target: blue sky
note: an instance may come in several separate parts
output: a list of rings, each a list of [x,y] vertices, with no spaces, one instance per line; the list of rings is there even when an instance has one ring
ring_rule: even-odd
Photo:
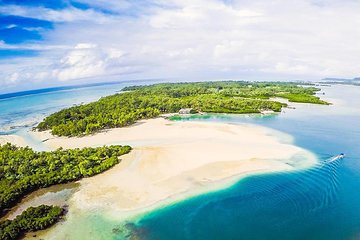
[[[38,20],[38,19],[22,17],[9,15],[0,15],[0,33],[1,39],[4,43],[9,44],[17,44],[22,43],[28,41],[35,41],[42,40],[42,36],[43,32],[47,30],[52,30],[53,26],[52,22],[48,21]]]
[[[360,1],[350,0],[195,0],[112,0],[0,0],[0,92],[4,92],[50,86],[76,84],[86,82],[157,78],[172,79],[210,79],[289,80],[299,79],[316,80],[326,77],[355,77],[360,75],[360,20],[358,16],[360,9]]]

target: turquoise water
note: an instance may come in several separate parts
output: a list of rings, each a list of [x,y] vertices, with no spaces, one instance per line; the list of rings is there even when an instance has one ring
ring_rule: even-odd
[[[9,134],[16,134],[24,137],[29,145],[36,150],[47,150],[45,146],[32,137],[31,135],[27,134],[28,130],[37,125],[37,123],[46,116],[61,109],[84,103],[95,101],[104,96],[111,95],[116,93],[126,86],[133,85],[149,84],[149,81],[131,81],[127,82],[111,83],[106,83],[102,85],[87,85],[71,87],[63,87],[48,89],[31,91],[9,94],[0,95],[0,135]],[[152,81],[150,83],[160,82],[158,81]]]
[[[28,134],[28,130],[35,126],[41,119],[50,114],[63,108],[72,106],[75,104],[88,103],[86,102],[94,101],[105,95],[114,94],[116,90],[121,90],[121,84],[117,85],[80,88],[37,94],[14,97],[0,100],[0,134],[16,134],[25,138],[29,146],[37,150],[48,150],[44,145],[40,143],[30,135]]]
[[[296,105],[297,110],[286,109],[284,113],[277,116],[255,116],[212,115],[184,118],[189,121],[216,121],[232,123],[243,123],[258,124],[285,132],[294,136],[296,145],[303,147],[318,155],[319,159],[324,162],[332,156],[344,152],[346,156],[345,160],[322,164],[308,170],[294,173],[271,174],[249,177],[228,189],[190,199],[179,204],[153,212],[142,218],[132,226],[134,234],[141,239],[212,239],[277,240],[281,239],[348,240],[360,239],[360,194],[359,190],[360,182],[360,124],[359,120],[360,112],[360,88],[345,86],[332,86],[324,89],[327,97],[341,99],[341,101],[333,100],[336,104],[330,106]]]
[[[265,174],[246,178],[229,188],[192,198],[182,202],[150,213],[134,222],[122,223],[104,219],[95,212],[88,218],[78,216],[80,221],[85,219],[87,222],[79,224],[88,228],[80,228],[75,238],[73,234],[69,239],[79,239],[92,233],[95,239],[144,239],[148,240],[207,239],[231,239],[248,240],[277,239],[352,240],[360,239],[360,147],[360,87],[348,86],[324,87],[325,97],[336,103],[331,106],[324,106],[301,104],[295,104],[296,109],[285,109],[284,113],[270,116],[252,115],[215,115],[196,116],[180,119],[184,121],[215,121],[239,124],[257,124],[285,132],[293,136],[297,145],[311,151],[317,155],[322,163],[308,170],[291,173]],[[44,116],[61,108],[95,100],[108,94],[112,94],[133,82],[114,85],[87,87],[12,98],[0,100],[0,125],[2,134],[13,133],[21,135],[36,149],[44,149],[44,145],[29,137],[26,131]],[[346,154],[346,159],[325,164],[326,160],[342,152]]]

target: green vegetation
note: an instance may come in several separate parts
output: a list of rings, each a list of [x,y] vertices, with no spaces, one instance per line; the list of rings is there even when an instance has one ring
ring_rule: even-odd
[[[52,152],[35,152],[28,147],[22,148],[9,144],[0,146],[0,215],[4,213],[7,208],[11,207],[25,195],[35,190],[55,184],[64,183],[95,175],[110,168],[119,162],[119,156],[130,152],[131,147],[127,146],[113,146],[93,148],[88,148],[68,150],[59,149]],[[43,229],[55,223],[61,216],[64,212],[62,208],[55,206],[48,206],[42,205],[38,207],[31,207],[18,216],[13,220],[6,220],[0,223],[0,240],[16,239],[27,232]]]
[[[283,94],[278,94],[278,97],[286,98],[287,99],[291,102],[305,103],[322,104],[328,104],[327,102],[319,99],[320,98],[315,96],[304,94],[299,94],[285,93],[281,93]]]
[[[127,87],[123,89],[126,92],[102,98],[99,101],[84,105],[76,106],[62,110],[47,117],[37,127],[40,131],[47,130],[51,130],[53,135],[66,136],[78,136],[90,134],[103,129],[128,126],[141,119],[153,118],[165,113],[172,113],[177,112],[182,108],[191,108],[195,111],[219,113],[258,113],[264,110],[272,110],[276,112],[280,112],[282,107],[287,105],[276,101],[271,101],[270,98],[277,97],[287,98],[290,101],[297,102],[321,104],[329,104],[313,95],[320,89],[312,87],[302,87],[292,83],[258,83],[228,81],[226,82],[172,83]]]
[[[31,149],[27,147],[23,148],[17,147],[8,143],[4,145],[0,146],[0,214],[7,208],[12,206],[26,194],[41,188],[56,184],[77,180],[84,177],[88,177],[104,171],[110,168],[119,162],[119,156],[130,152],[131,147],[127,146],[113,146],[93,148],[88,148],[68,150],[59,149],[52,152],[35,152]]]
[[[99,101],[62,110],[47,117],[36,127],[40,130],[51,130],[53,134],[63,136],[79,136],[93,133],[106,128],[122,127],[130,125],[141,119],[153,118],[165,113],[174,113],[183,108],[191,108],[191,113],[201,112],[218,113],[258,113],[264,110],[272,110],[279,113],[286,104],[271,100],[271,98],[278,97],[285,98],[292,102],[296,102],[320,104],[329,104],[313,95],[320,89],[312,87],[303,87],[288,83],[257,83],[228,81],[224,82],[172,83],[144,86],[134,86],[124,88],[122,93],[102,98]],[[0,215],[27,194],[38,189],[56,184],[64,183],[95,175],[110,168],[119,162],[119,156],[132,151],[130,146],[115,146],[66,150],[61,149],[51,152],[36,152],[27,147],[23,148],[8,144],[0,146]],[[13,220],[6,220],[0,223],[0,240],[16,239],[27,232],[43,229],[53,224],[60,219],[64,211],[61,207],[40,205],[42,206],[29,208]]]
[[[56,223],[64,213],[64,211],[61,207],[53,206],[42,205],[37,207],[31,207],[25,210],[22,214],[17,216],[14,220],[6,220],[0,223],[0,240],[11,240],[16,239],[20,237],[25,233],[44,229]]]

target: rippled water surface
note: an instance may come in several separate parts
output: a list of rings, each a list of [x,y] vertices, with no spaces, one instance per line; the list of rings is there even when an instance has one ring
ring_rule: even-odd
[[[260,239],[273,240],[311,239],[316,240],[353,240],[360,239],[360,122],[360,86],[339,86],[323,87],[324,95],[320,95],[335,104],[328,106],[293,104],[297,109],[285,109],[283,113],[269,116],[253,115],[209,115],[186,117],[176,120],[187,121],[214,121],[238,124],[257,124],[284,132],[294,137],[294,144],[316,153],[320,163],[308,170],[289,173],[266,174],[249,177],[241,180],[232,187],[196,197],[168,207],[154,211],[132,222],[117,222],[104,217],[98,212],[90,213],[86,216],[71,216],[77,219],[78,224],[72,228],[63,231],[74,234],[63,234],[70,239],[79,239],[83,236],[92,236],[96,239],[147,239],[151,240],[206,239],[256,240]],[[26,136],[26,127],[19,127],[25,125],[31,125],[44,115],[64,107],[95,100],[104,95],[111,94],[128,84],[115,86],[102,86],[8,99],[0,100],[0,123],[3,133],[13,132]],[[335,161],[329,161],[333,156],[345,152],[346,158]],[[20,126],[14,129],[3,129],[7,126]],[[34,143],[40,150],[42,144]]]
[[[326,93],[323,97],[327,98],[335,104],[331,106],[318,106],[303,104],[295,104],[296,109],[285,109],[285,113],[275,116],[251,116],[215,115],[195,116],[181,119],[191,121],[217,121],[241,124],[245,123],[258,124],[276,129],[292,135],[295,139],[295,144],[311,151],[319,157],[320,164],[308,170],[293,173],[271,174],[249,177],[228,189],[197,197],[176,205],[153,212],[139,220],[135,225],[133,233],[143,239],[243,239],[247,240],[268,239],[303,239],[326,240],[360,239],[360,160],[360,124],[359,120],[360,112],[360,88],[351,86],[334,86],[323,88]],[[345,152],[346,158],[335,161],[329,161],[330,157]]]

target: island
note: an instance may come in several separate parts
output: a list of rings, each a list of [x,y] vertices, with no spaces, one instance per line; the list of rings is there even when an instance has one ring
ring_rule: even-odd
[[[129,126],[139,120],[158,117],[161,114],[178,112],[180,109],[189,108],[199,112],[226,113],[259,113],[265,110],[271,110],[278,113],[286,104],[275,101],[270,99],[278,97],[287,99],[292,102],[323,104],[329,104],[314,95],[319,89],[311,86],[303,87],[293,83],[263,83],[227,81],[225,82],[170,83],[158,84],[147,86],[141,86],[125,87],[121,93],[99,99],[99,101],[62,110],[47,117],[36,128],[41,131],[51,130],[53,135],[64,136],[78,136],[91,134],[100,130],[119,127]]]
[[[100,208],[113,214],[147,209],[162,205],[169,201],[177,200],[196,195],[214,188],[215,184],[234,183],[241,176],[263,172],[285,171],[312,166],[316,161],[316,157],[309,152],[293,145],[290,139],[286,141],[273,136],[279,133],[269,133],[269,129],[251,126],[242,126],[219,123],[196,123],[173,121],[159,117],[165,114],[223,113],[240,114],[249,114],[267,112],[279,112],[288,105],[277,99],[281,98],[293,102],[329,105],[314,94],[321,89],[310,85],[302,86],[294,83],[226,81],[221,82],[169,83],[124,87],[120,93],[102,98],[96,102],[75,106],[61,110],[46,117],[34,130],[32,134],[53,150],[48,152],[37,152],[27,147],[25,141],[18,136],[5,136],[0,140],[12,142],[0,146],[0,202],[0,210],[2,215],[26,195],[41,188],[82,179],[80,189],[74,196],[71,208],[83,210]],[[56,206],[41,205],[29,208],[12,220],[5,220],[0,223],[0,240],[16,238],[27,232],[46,228],[61,219],[66,209]],[[124,163],[118,165],[120,155]],[[67,221],[73,221],[73,213]],[[97,175],[105,170],[106,174]],[[25,145],[20,147],[12,144]]]

